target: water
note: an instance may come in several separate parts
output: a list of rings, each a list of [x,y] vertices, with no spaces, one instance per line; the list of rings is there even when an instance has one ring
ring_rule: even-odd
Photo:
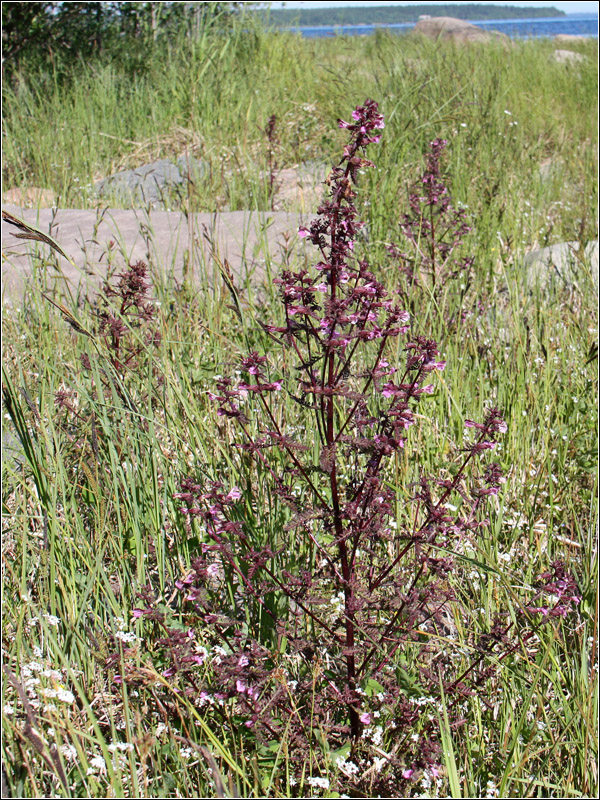
[[[548,18],[515,19],[476,21],[468,21],[485,30],[493,30],[506,34],[512,38],[531,38],[552,37],[558,34],[566,34],[593,37],[598,37],[598,16],[594,14],[571,14],[564,17]],[[300,33],[305,37],[311,38],[338,35],[366,35],[371,34],[379,28],[398,33],[406,32],[414,27],[414,23],[401,23],[403,24],[375,25],[368,24],[308,27],[297,26],[283,29],[291,32]]]

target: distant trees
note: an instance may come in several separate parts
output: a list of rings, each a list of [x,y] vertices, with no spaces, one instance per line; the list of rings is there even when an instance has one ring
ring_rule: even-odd
[[[268,17],[271,23],[277,26],[298,25],[309,26],[352,24],[396,24],[416,22],[420,15],[445,16],[468,20],[487,20],[516,18],[564,16],[565,12],[560,11],[553,7],[537,8],[527,8],[503,5],[483,5],[474,3],[462,5],[453,4],[390,6],[379,6],[372,4],[362,7],[287,9],[270,10]]]
[[[77,2],[2,2],[2,32],[3,72],[9,74],[22,62],[42,63],[53,57],[65,64],[73,60],[112,50],[117,54],[124,49],[169,35],[183,33],[191,35],[206,23],[222,23],[246,5],[241,2]]]

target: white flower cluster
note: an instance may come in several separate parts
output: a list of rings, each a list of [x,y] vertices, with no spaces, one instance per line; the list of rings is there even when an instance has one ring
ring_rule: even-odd
[[[351,761],[347,761],[341,756],[335,760],[336,766],[342,773],[348,777],[358,774],[359,768],[355,763]]]
[[[125,643],[133,643],[139,639],[133,632],[127,632],[120,630],[122,631],[118,631],[114,634],[115,638]]]
[[[330,787],[330,783],[329,779],[320,777],[309,777],[305,780],[312,788],[316,788],[326,790]]]
[[[90,765],[87,770],[87,776],[100,774],[102,775],[106,773],[106,764],[104,758],[100,756],[96,756],[91,758],[89,763]]]
[[[73,693],[61,687],[57,689],[45,688],[39,691],[41,695],[46,698],[55,698],[63,702],[70,704],[75,701],[75,697]]]

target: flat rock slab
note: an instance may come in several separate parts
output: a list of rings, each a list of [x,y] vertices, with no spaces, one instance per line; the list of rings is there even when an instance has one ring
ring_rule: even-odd
[[[3,303],[19,300],[33,272],[46,269],[49,276],[57,276],[57,271],[50,266],[58,259],[61,270],[73,289],[101,283],[109,267],[118,269],[142,259],[149,264],[154,274],[179,280],[187,272],[196,281],[212,280],[218,262],[226,259],[234,273],[243,281],[264,282],[265,277],[276,274],[290,259],[305,253],[305,242],[297,236],[298,227],[309,222],[314,215],[280,211],[268,212],[241,211],[184,215],[180,212],[107,209],[103,211],[68,209],[25,209],[5,204],[4,210],[53,237],[74,262],[75,267],[44,244],[14,237],[18,229],[2,221],[2,289]]]

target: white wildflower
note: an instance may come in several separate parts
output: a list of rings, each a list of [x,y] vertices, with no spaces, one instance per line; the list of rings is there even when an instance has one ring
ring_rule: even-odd
[[[64,744],[59,747],[60,752],[67,761],[72,761],[76,759],[77,755],[77,750],[74,745],[70,744]]]
[[[329,779],[320,777],[309,777],[305,780],[311,787],[316,788],[324,789],[325,790],[329,788],[330,784]]]
[[[163,733],[165,733],[168,729],[167,725],[161,722],[160,724],[159,722],[156,728],[155,735],[157,739],[161,737]]]
[[[119,742],[115,743],[111,743],[108,747],[109,752],[116,752],[117,750],[123,752],[128,752],[133,750],[134,748],[133,744],[128,742]]]
[[[115,633],[115,638],[125,643],[131,643],[135,642],[138,638],[133,632],[126,632],[120,630]]]
[[[93,775],[97,773],[104,774],[106,771],[106,764],[104,758],[100,756],[95,756],[89,761],[90,765],[87,771],[87,775]]]

